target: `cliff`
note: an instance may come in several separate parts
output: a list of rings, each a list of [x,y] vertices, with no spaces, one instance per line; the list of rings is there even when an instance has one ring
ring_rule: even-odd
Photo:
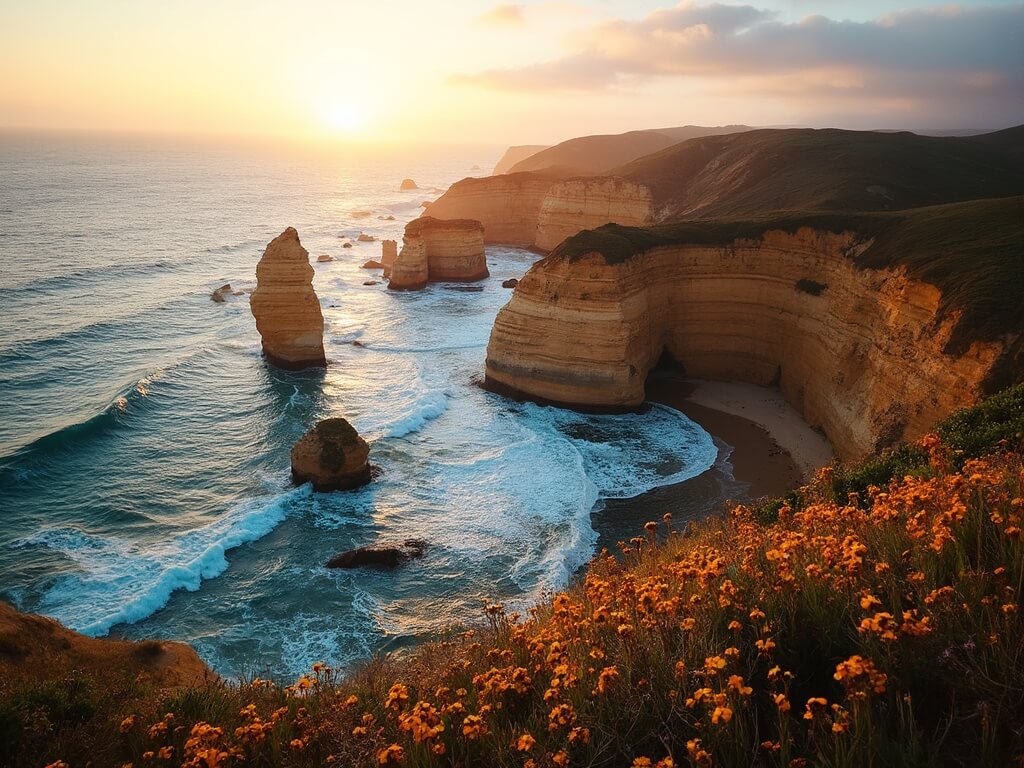
[[[693,377],[776,384],[812,426],[821,427],[842,459],[856,458],[896,441],[917,437],[954,409],[974,402],[991,379],[1020,376],[1020,341],[1024,318],[1018,287],[1024,279],[1024,221],[1018,215],[1024,199],[1013,198],[888,215],[846,217],[806,215],[783,221],[708,222],[645,230],[612,227],[575,236],[530,269],[496,319],[487,350],[486,379],[491,388],[540,400],[598,409],[631,409],[643,403],[646,375],[667,354]]]
[[[484,245],[484,227],[479,221],[466,219],[442,220],[428,216],[414,220],[405,227],[402,250],[392,263],[388,274],[390,278],[389,288],[407,290],[422,289],[429,281],[475,281],[488,277]]]
[[[508,173],[515,164],[531,156],[548,148],[549,145],[517,145],[519,146],[509,146],[494,168],[492,175],[500,175]]]
[[[542,251],[550,251],[566,238],[576,234],[583,229],[596,228],[612,222],[626,226],[642,226],[652,223],[652,197],[648,187],[617,178],[598,177],[591,179],[575,179],[553,184],[548,190],[541,204],[533,246]]]
[[[451,186],[441,197],[429,205],[426,215],[437,219],[475,219],[483,224],[486,243],[497,243],[529,247],[534,241],[541,208],[551,184],[563,178],[555,174],[511,174],[509,175],[464,179]]]
[[[569,150],[553,155],[556,146],[516,168],[545,168],[483,179],[468,179],[454,185],[429,208],[431,216],[474,218],[484,223],[486,242],[514,244],[548,251],[565,237],[607,223],[636,225],[728,216],[760,216],[772,211],[871,211],[894,210],[981,198],[1024,194],[1024,128],[968,137],[932,137],[913,134],[804,129],[748,131],[736,127],[704,130],[737,131],[723,135],[706,135],[680,143],[594,176],[580,177]],[[562,164],[547,167],[544,157]]]
[[[314,270],[310,264],[308,251],[301,245],[298,234],[294,228],[289,227],[269,244],[257,265],[257,286],[250,299],[250,307],[262,340],[262,348],[268,361],[282,368],[295,369],[326,365],[323,338],[324,323],[320,304],[312,285]]]

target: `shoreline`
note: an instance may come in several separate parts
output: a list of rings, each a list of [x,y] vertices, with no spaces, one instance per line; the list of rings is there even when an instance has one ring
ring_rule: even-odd
[[[776,389],[753,385],[689,379],[669,372],[650,377],[647,386],[647,400],[670,407],[682,413],[706,430],[715,440],[719,453],[713,466],[698,476],[682,482],[653,489],[633,498],[607,499],[591,513],[592,526],[598,534],[597,547],[613,549],[616,543],[640,534],[645,521],[660,519],[665,512],[671,512],[676,523],[700,519],[714,513],[732,501],[749,502],[764,496],[780,496],[810,479],[816,469],[832,461],[832,451],[826,440],[809,426]]]

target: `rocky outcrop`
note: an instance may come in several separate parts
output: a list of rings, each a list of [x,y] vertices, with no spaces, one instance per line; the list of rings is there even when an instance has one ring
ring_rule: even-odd
[[[419,188],[415,181],[409,178],[405,178],[401,183],[400,188],[401,191],[408,191],[415,190],[419,189]]]
[[[0,600],[0,679],[7,681],[22,679],[44,680],[64,675],[71,670],[109,680],[113,674],[120,679],[126,674],[137,680],[159,688],[173,688],[199,686],[219,679],[200,659],[191,647],[183,643],[151,640],[139,642],[110,639],[96,639],[73,632],[52,619],[22,613]]]
[[[362,547],[342,553],[332,558],[326,564],[327,568],[349,569],[367,566],[371,567],[392,569],[412,559],[422,557],[427,547],[427,543],[417,539],[408,539],[398,544]]]
[[[322,254],[317,257],[317,262],[324,263],[333,261],[333,257],[327,254]]]
[[[269,243],[257,266],[257,287],[251,296],[250,307],[262,340],[263,351],[268,361],[282,368],[295,369],[326,365],[323,343],[324,322],[319,301],[312,285],[314,271],[309,261],[309,254],[301,244],[296,230],[290,227]]]
[[[368,461],[369,447],[345,418],[331,418],[321,421],[295,444],[291,452],[291,465],[293,478],[296,483],[311,482],[315,491],[333,491],[354,489],[371,482],[371,468]]]
[[[533,246],[542,251],[550,251],[565,239],[585,229],[595,228],[611,223],[627,226],[643,226],[651,223],[653,216],[651,190],[645,186],[617,178],[598,177],[591,179],[575,179],[554,184],[547,192],[540,208]]]
[[[917,437],[954,409],[973,403],[1012,343],[1008,337],[972,341],[954,355],[950,343],[958,320],[957,311],[943,311],[941,292],[936,286],[908,277],[905,267],[867,269],[854,261],[872,242],[852,234],[800,228],[792,232],[766,231],[756,237],[708,244],[708,238],[695,236],[692,244],[663,245],[616,256],[580,248],[575,254],[561,249],[532,267],[497,317],[487,349],[486,380],[492,388],[536,399],[597,409],[631,409],[642,404],[647,373],[667,354],[692,377],[776,385],[812,426],[821,427],[842,459],[856,459],[895,441]]]
[[[234,295],[232,287],[230,283],[226,283],[213,291],[210,296],[211,300],[217,303],[223,303],[226,299],[226,295]]]
[[[502,287],[507,288],[513,289],[519,284],[519,280],[515,278],[511,278],[503,281],[502,283]]]
[[[389,273],[389,288],[401,290],[417,290],[422,288],[430,281],[474,281],[488,277],[484,246],[484,229],[479,221],[462,219],[452,220],[442,220],[431,217],[422,217],[409,223],[405,230],[402,249],[392,264]]]
[[[511,175],[463,179],[452,186],[429,207],[429,216],[441,219],[473,219],[482,223],[486,242],[530,247],[534,243],[541,209],[548,191],[559,177],[543,174],[515,174]]]
[[[357,238],[357,242],[367,243],[376,241],[376,237],[365,233],[360,233]]]

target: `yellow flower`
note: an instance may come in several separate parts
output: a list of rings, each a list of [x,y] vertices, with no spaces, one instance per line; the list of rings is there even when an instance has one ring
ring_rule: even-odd
[[[527,752],[531,750],[537,741],[528,733],[523,733],[518,739],[516,743],[516,750],[522,752]]]

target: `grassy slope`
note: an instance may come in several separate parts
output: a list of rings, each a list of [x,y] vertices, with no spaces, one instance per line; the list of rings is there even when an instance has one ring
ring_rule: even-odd
[[[546,258],[573,260],[593,251],[602,254],[609,263],[619,263],[653,247],[673,245],[723,245],[738,239],[753,239],[772,229],[793,232],[804,226],[831,232],[853,231],[874,242],[857,260],[866,268],[905,265],[913,276],[937,286],[943,292],[944,310],[960,309],[964,312],[959,330],[966,338],[991,337],[1024,328],[1024,300],[1020,297],[1024,280],[1024,196],[959,203],[888,213],[789,212],[757,218],[733,218],[690,221],[648,228],[636,228],[609,225],[568,238]]]
[[[775,511],[775,520],[743,507],[680,531],[667,520],[623,546],[623,558],[598,557],[583,582],[541,604],[524,623],[495,605],[485,609],[490,628],[417,649],[408,657],[379,660],[344,681],[322,666],[287,689],[258,680],[242,686],[217,685],[120,700],[87,693],[109,689],[104,679],[93,679],[75,710],[33,688],[0,689],[1,763],[33,767],[60,758],[71,764],[188,766],[487,766],[495,768],[670,766],[1007,766],[1024,754],[1024,628],[1018,600],[1024,584],[1024,386],[949,419],[940,429],[948,442],[922,441],[915,461],[878,474],[852,498],[837,500],[837,476],[827,471]]]
[[[907,133],[862,132],[833,129],[761,130],[689,140],[607,172],[651,186],[663,220],[699,217],[749,215],[786,210],[894,210],[965,200],[1024,194],[1024,126],[987,135],[968,137],[930,137]]]
[[[701,127],[696,125],[673,128],[631,131],[623,134],[586,136],[570,139],[533,155],[513,165],[508,172],[538,171],[554,167],[570,168],[576,174],[597,174],[691,138],[748,129],[744,126]]]

